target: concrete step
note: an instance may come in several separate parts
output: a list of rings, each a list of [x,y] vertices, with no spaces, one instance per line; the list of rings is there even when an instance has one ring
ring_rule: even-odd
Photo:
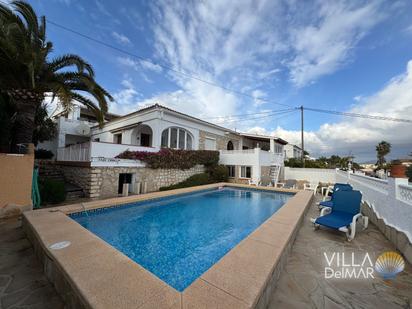
[[[83,198],[85,196],[83,190],[79,189],[81,190],[71,191],[66,191],[66,201],[69,200],[75,200],[81,198]]]
[[[75,185],[66,182],[65,185],[66,197],[66,201],[77,200],[77,199],[85,197],[85,195],[83,189]]]

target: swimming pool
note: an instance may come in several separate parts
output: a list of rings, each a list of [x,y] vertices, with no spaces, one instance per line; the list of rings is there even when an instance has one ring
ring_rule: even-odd
[[[207,270],[229,251],[286,203],[293,194],[233,188],[222,188],[149,201],[133,203],[118,207],[100,209],[95,212],[90,212],[88,216],[83,213],[71,214],[73,219],[161,279],[177,290],[182,291]]]

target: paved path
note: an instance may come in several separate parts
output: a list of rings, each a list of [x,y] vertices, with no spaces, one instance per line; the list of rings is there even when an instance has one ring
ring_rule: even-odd
[[[63,308],[63,304],[53,287],[44,276],[40,262],[37,259],[32,248],[21,227],[21,221],[16,219],[3,220],[0,220],[0,309],[12,308],[15,309],[19,308],[32,309],[56,309]]]
[[[394,250],[393,246],[374,225],[370,224],[367,230],[360,232],[352,242],[346,242],[343,233],[322,229],[315,231],[309,217],[316,217],[319,213],[314,203],[306,216],[298,234],[285,268],[281,275],[278,287],[272,296],[270,308],[383,308],[387,309],[394,308],[412,308],[412,267],[408,262],[404,272],[398,275],[394,282],[386,282],[379,278],[359,280],[347,279],[324,279],[324,269],[326,262],[323,252],[331,254],[336,251],[348,254],[354,252],[356,256],[363,257],[365,252],[369,253],[373,263],[380,254],[386,251]]]

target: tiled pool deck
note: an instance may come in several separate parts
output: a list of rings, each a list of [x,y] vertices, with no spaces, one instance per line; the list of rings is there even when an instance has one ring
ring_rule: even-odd
[[[371,281],[352,282],[348,281],[331,281],[323,278],[322,250],[353,252],[373,251],[378,252],[393,250],[393,247],[374,226],[370,225],[367,231],[362,232],[350,243],[345,241],[342,233],[336,233],[322,230],[314,232],[308,218],[318,214],[313,202],[312,206],[304,219],[295,243],[282,272],[275,291],[269,295],[270,301],[270,308],[410,308],[412,300],[412,272],[411,267],[408,263],[405,271],[397,277],[396,281],[390,284],[378,279]],[[35,257],[33,251],[23,233],[20,222],[16,220],[2,220],[0,224],[0,245],[2,249],[0,253],[0,308],[62,308],[62,302],[42,273],[42,269]],[[227,293],[217,288],[218,296],[213,284],[208,284],[208,280],[229,281],[232,274],[217,271],[213,277],[196,281],[196,286],[189,298],[195,298],[204,293],[214,294],[225,303],[227,299]],[[211,299],[202,304],[193,304],[187,303],[184,307],[201,308],[211,308],[216,307],[217,303]],[[167,293],[158,299],[167,307],[182,307],[179,303],[169,302],[171,296]],[[247,294],[255,289],[253,284],[247,287],[234,285],[230,287],[235,295],[238,290]],[[239,308],[247,307],[243,300],[232,302],[226,302],[226,307]],[[102,291],[110,294],[110,288],[115,285],[118,278],[114,278],[105,284],[109,287],[101,286]],[[152,303],[147,303],[139,308],[157,307]],[[263,259],[271,260],[270,250]],[[255,249],[252,245],[249,249],[252,255]],[[90,276],[91,272],[85,271],[84,277]],[[138,304],[133,304],[132,308],[138,308]],[[257,275],[260,269],[253,270]],[[94,272],[93,276],[101,275]]]
[[[35,255],[31,244],[27,238],[21,226],[21,220],[16,218],[0,220],[0,308],[43,309],[63,309],[64,306],[62,301],[51,284],[43,273],[42,265]]]
[[[70,308],[231,308],[262,308],[266,307],[294,239],[300,222],[313,197],[310,191],[296,191],[294,195],[276,212],[183,291],[179,292],[164,282],[67,216],[67,214],[84,210],[80,205],[63,206],[52,210],[48,209],[25,213],[23,219],[23,226],[34,246],[35,251],[45,266],[46,275],[55,285],[63,300],[71,301]],[[231,184],[223,183],[154,193],[131,197],[85,203],[85,209],[93,209],[140,200],[145,200],[215,188],[222,186],[240,186]],[[53,250],[48,247],[59,241],[71,241],[70,246],[60,250]],[[270,188],[259,188],[270,191],[286,191]]]
[[[406,262],[405,270],[392,282],[386,282],[380,278],[361,280],[342,279],[334,280],[324,278],[325,259],[322,252],[345,252],[345,254],[355,253],[361,255],[368,251],[374,263],[376,256],[386,251],[396,251],[394,247],[374,225],[370,223],[367,230],[359,232],[351,242],[345,241],[343,233],[321,229],[315,232],[309,218],[318,216],[319,212],[313,200],[313,205],[309,210],[298,233],[291,252],[278,282],[277,289],[272,295],[269,308],[363,308],[369,308],[373,309],[380,308],[412,308],[412,266]]]

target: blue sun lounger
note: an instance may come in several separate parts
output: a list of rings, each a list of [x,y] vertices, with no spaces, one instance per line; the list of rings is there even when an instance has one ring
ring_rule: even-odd
[[[318,229],[320,225],[346,233],[348,241],[350,241],[355,237],[356,231],[356,224],[359,219],[363,219],[363,226],[365,230],[368,225],[368,217],[362,215],[360,211],[362,196],[360,192],[355,190],[349,191],[339,190],[334,193],[333,208],[327,207],[323,208],[319,217],[315,219],[311,219],[312,223],[314,223],[315,228]]]
[[[353,187],[349,184],[340,183],[336,183],[333,188],[331,199],[326,201],[322,201],[318,204],[319,208],[328,207],[333,207],[334,194],[339,191],[341,190],[344,191],[349,191],[353,190]]]

